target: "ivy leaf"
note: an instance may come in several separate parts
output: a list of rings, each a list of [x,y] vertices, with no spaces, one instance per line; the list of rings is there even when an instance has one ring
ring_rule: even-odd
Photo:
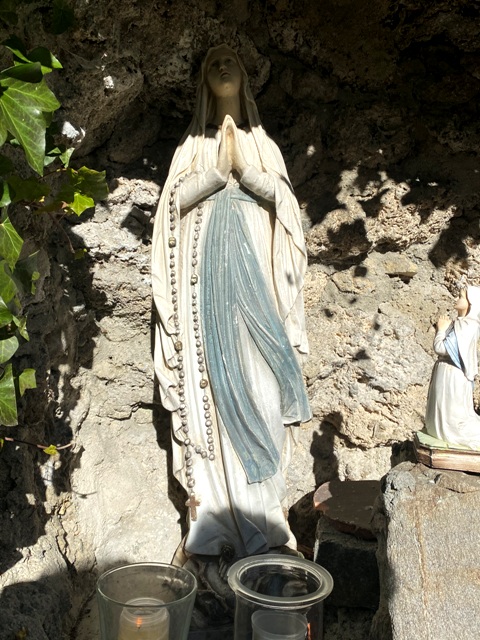
[[[106,171],[98,172],[83,166],[78,170],[77,175],[76,186],[78,191],[89,196],[97,202],[106,198],[109,192],[106,182]]]
[[[13,175],[8,179],[8,183],[13,190],[14,196],[12,201],[15,203],[22,201],[32,202],[36,201],[40,201],[45,197],[49,195],[50,191],[49,186],[36,180],[35,178],[23,179],[17,175]]]
[[[51,456],[57,455],[58,451],[56,446],[52,444],[53,445],[50,445],[44,449],[43,448],[43,452]]]
[[[79,260],[84,259],[87,252],[87,249],[85,248],[75,249],[74,258],[75,260]]]
[[[0,341],[0,364],[2,364],[9,361],[15,353],[19,346],[19,342],[17,336],[12,336],[8,338]]]
[[[56,197],[54,200],[36,210],[37,213],[40,214],[52,212],[62,211],[66,209],[64,201],[60,200]]]
[[[0,224],[0,256],[5,259],[10,268],[13,269],[19,257],[21,249],[23,245],[23,241],[11,223],[8,217]]]
[[[0,381],[0,424],[7,426],[15,426],[18,422],[16,401],[15,386],[11,363],[6,368]]]
[[[75,193],[74,196],[73,201],[68,203],[67,210],[74,213],[78,216],[86,210],[95,206],[95,201],[90,197],[84,195],[80,193]]]
[[[0,72],[0,79],[8,78],[12,78],[29,83],[37,83],[41,82],[43,78],[42,65],[38,62],[30,62],[26,63],[17,64]]]
[[[6,142],[8,135],[8,131],[5,123],[1,117],[0,119],[0,146],[1,146]],[[1,87],[0,89],[0,97],[1,95]]]
[[[3,449],[4,443],[5,442],[3,438],[0,438],[0,452]]]
[[[75,149],[74,147],[71,147],[66,149],[59,156],[61,161],[65,168],[68,168],[69,163],[72,155]]]
[[[57,58],[47,49],[43,47],[37,47],[28,53],[28,58],[31,62],[35,63],[39,63],[41,66],[41,70],[43,74],[49,73],[55,69],[62,69],[63,67]]]
[[[25,391],[28,389],[32,389],[36,388],[36,384],[35,371],[34,369],[25,369],[18,377],[19,390],[20,396],[23,396]]]
[[[34,294],[36,289],[36,282],[40,276],[38,269],[38,251],[26,257],[19,260],[17,262],[12,276],[18,290],[22,294]]]
[[[70,159],[74,151],[74,147],[66,148],[65,146],[59,147],[57,146],[48,151],[44,161],[45,166],[50,165],[55,159],[59,158],[65,168],[67,168],[69,164]]]
[[[19,333],[25,340],[29,341],[29,336],[26,327],[27,319],[25,316],[19,317],[14,315],[13,317],[13,321],[14,323],[17,327]]]
[[[11,323],[13,319],[13,315],[8,308],[5,301],[2,299],[0,299],[0,327],[3,327]],[[2,293],[3,295],[3,290]]]
[[[8,182],[4,181],[5,180],[0,180],[0,207],[4,207],[11,203],[11,199]]]
[[[9,310],[8,313],[10,316],[8,320],[2,323],[2,318],[6,318],[7,316],[2,308],[2,304],[7,305],[14,298],[17,293],[17,287],[11,276],[10,270],[5,260],[1,260],[0,263],[0,297],[1,295],[0,304],[0,326],[4,326],[10,322],[13,318]]]
[[[45,134],[50,114],[61,105],[44,81],[35,84],[22,82],[13,78],[0,79],[0,87],[3,91],[0,96],[0,120],[5,128],[16,138],[23,148],[29,165],[42,176],[43,170],[43,163],[45,152]]]
[[[25,62],[29,62],[27,55],[26,47],[25,46],[21,39],[14,35],[10,35],[9,38],[1,43],[11,51],[16,59]]]
[[[73,25],[74,21],[74,12],[65,0],[54,0],[53,7],[53,14],[51,31],[55,35],[59,35],[63,33]]]
[[[108,189],[105,178],[105,171],[99,172],[83,167],[77,171],[71,168],[66,171],[68,182],[62,186],[57,195],[57,199],[64,202],[69,210],[79,215],[85,210],[94,206],[96,201],[104,199],[108,194]]]

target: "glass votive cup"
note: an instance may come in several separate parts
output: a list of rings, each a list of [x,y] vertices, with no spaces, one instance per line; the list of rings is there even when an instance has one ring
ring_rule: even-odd
[[[187,640],[197,587],[196,578],[185,569],[162,563],[138,563],[121,566],[103,573],[97,581],[97,597],[99,612],[101,640]]]
[[[267,554],[246,558],[238,561],[229,569],[228,582],[235,595],[235,607],[234,640],[305,640],[323,640],[323,601],[333,590],[333,580],[329,572],[319,565],[303,558],[277,554]]]

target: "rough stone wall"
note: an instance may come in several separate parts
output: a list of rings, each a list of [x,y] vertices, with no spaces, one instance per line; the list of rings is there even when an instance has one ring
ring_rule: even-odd
[[[74,29],[56,38],[46,33],[47,0],[25,4],[17,31],[32,46],[45,43],[61,60],[65,69],[52,81],[61,100],[65,136],[77,146],[77,162],[107,171],[112,195],[79,223],[63,222],[63,229],[19,220],[42,253],[45,277],[30,308],[32,343],[23,351],[39,371],[39,390],[30,392],[19,437],[75,443],[71,451],[52,461],[22,448],[7,447],[0,456],[1,560],[0,637],[28,624],[31,638],[56,638],[68,633],[93,588],[95,572],[123,560],[169,560],[180,539],[185,512],[182,494],[169,475],[168,419],[158,405],[153,386],[149,258],[152,216],[175,147],[188,123],[194,100],[194,75],[207,48],[224,41],[238,49],[248,68],[264,125],[282,149],[302,210],[310,263],[305,288],[311,354],[305,369],[314,419],[300,430],[300,444],[288,478],[293,521],[306,545],[313,534],[304,499],[320,483],[337,476],[343,479],[379,478],[391,467],[391,445],[407,440],[421,427],[432,359],[433,320],[451,306],[456,282],[463,276],[480,277],[479,229],[478,98],[480,87],[480,6],[471,0],[415,1],[294,0],[238,0],[224,4],[211,0],[80,0],[74,3],[76,19]],[[64,236],[88,250],[85,261],[72,260]],[[15,604],[35,595],[37,603],[19,617]]]

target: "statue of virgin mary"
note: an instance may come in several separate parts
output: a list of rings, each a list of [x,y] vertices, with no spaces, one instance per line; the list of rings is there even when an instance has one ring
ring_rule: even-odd
[[[433,370],[428,393],[425,421],[425,427],[428,434],[444,442],[463,448],[480,450],[480,415],[475,411],[473,398],[474,380],[478,373],[477,345],[480,338],[480,287],[469,286],[461,290],[456,306],[458,316],[452,323],[447,315],[439,316],[434,343],[434,351],[439,356]]]
[[[298,206],[280,151],[262,127],[243,64],[231,48],[223,45],[210,50],[203,61],[194,116],[176,151],[161,196],[154,227],[152,262],[153,295],[158,314],[154,357],[162,404],[172,413],[173,471],[188,494],[189,528],[183,547],[186,554],[220,555],[225,545],[234,549],[238,558],[295,543],[287,522],[285,471],[293,447],[295,426],[312,418],[300,366],[307,351],[303,299],[306,253]]]

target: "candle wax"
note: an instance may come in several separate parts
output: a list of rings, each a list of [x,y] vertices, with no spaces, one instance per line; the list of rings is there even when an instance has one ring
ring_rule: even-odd
[[[153,598],[138,598],[128,602],[122,611],[119,622],[119,631],[118,640],[169,640],[169,614],[166,607],[161,607],[164,603],[160,600]]]

